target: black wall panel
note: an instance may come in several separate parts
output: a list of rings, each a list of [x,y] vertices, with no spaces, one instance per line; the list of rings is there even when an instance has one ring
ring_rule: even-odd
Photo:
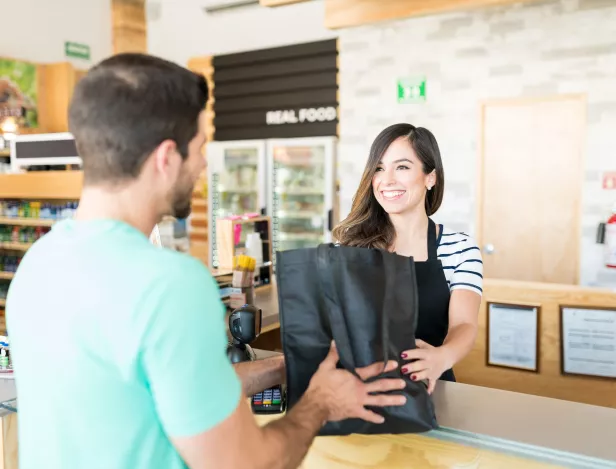
[[[221,141],[272,138],[291,138],[315,136],[335,136],[337,132],[338,116],[337,81],[338,63],[337,40],[329,40],[214,57],[214,121],[215,131],[214,140]]]

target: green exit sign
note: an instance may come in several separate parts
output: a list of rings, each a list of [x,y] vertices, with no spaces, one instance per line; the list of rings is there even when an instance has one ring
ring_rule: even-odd
[[[67,41],[65,44],[65,56],[68,57],[90,60],[90,48],[88,45],[72,42]]]
[[[397,95],[398,103],[404,104],[405,103],[409,103],[426,102],[426,78],[406,78],[397,80]]]

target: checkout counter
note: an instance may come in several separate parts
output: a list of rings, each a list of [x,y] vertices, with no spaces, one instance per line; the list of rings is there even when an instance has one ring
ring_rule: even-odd
[[[576,403],[451,382],[439,382],[433,395],[439,429],[423,434],[391,435],[355,435],[335,437],[317,437],[302,465],[302,469],[353,469],[358,468],[381,469],[459,469],[463,468],[482,469],[533,469],[564,468],[589,469],[616,468],[616,410]],[[260,416],[256,419],[263,425],[279,416]]]
[[[420,469],[497,469],[535,469],[562,468],[591,469],[616,468],[616,409],[607,408],[456,383],[439,382],[433,396],[437,417],[440,428],[424,434],[392,435],[353,435],[341,437],[317,437],[302,465],[301,469]],[[14,379],[0,379],[0,414],[2,426],[0,469],[18,469],[16,419],[18,410]],[[255,418],[262,425],[281,416],[259,416]],[[273,352],[257,351],[257,359],[271,356]]]
[[[317,437],[302,465],[302,469],[340,469],[363,468],[378,469],[435,468],[594,468],[616,468],[616,408],[583,402],[583,396],[576,402],[550,396],[550,384],[558,384],[550,372],[543,377],[537,373],[534,377],[541,386],[529,388],[531,392],[516,392],[492,386],[445,382],[439,382],[433,396],[440,429],[423,434],[393,435],[355,435],[340,437]],[[278,345],[267,350],[280,349],[280,340],[276,283],[255,290],[255,304],[264,311],[262,337],[270,337],[268,341]],[[501,297],[502,283],[487,281],[488,296],[492,299]],[[485,354],[481,355],[477,371],[482,375],[491,369],[485,368]],[[262,425],[281,416],[260,416],[256,419]],[[517,375],[521,386],[530,377],[526,371]],[[485,338],[484,319],[482,318],[480,339]],[[533,289],[525,285],[526,295],[533,295]],[[256,357],[262,358],[272,353],[261,351]],[[596,381],[587,381],[588,390],[596,385]],[[599,297],[597,301],[611,301],[610,297]],[[554,300],[553,285],[547,293]],[[462,369],[468,373],[469,364],[462,364]],[[553,340],[553,334],[549,333],[548,340]],[[543,298],[532,299],[545,302]]]
[[[527,468],[531,469],[570,468],[589,469],[616,468],[616,408],[537,395],[498,389],[493,385],[439,382],[433,395],[437,418],[440,428],[424,434],[318,437],[303,462],[301,469],[407,469],[411,468],[432,469],[510,469]],[[0,469],[17,469],[17,422],[18,408],[14,380],[0,378],[0,422],[2,426],[2,437],[0,441]],[[261,339],[268,338],[274,346],[257,352],[257,359],[272,355],[272,350],[280,349],[280,330],[276,283],[255,289],[255,303],[263,310]],[[504,293],[487,281],[488,297],[499,300]],[[480,361],[472,374],[478,380],[485,376],[485,361]],[[548,374],[549,383],[539,382],[544,392],[554,392],[554,376]],[[266,416],[258,415],[255,419],[263,425],[281,415]],[[520,383],[528,382],[531,375],[522,373],[516,376]],[[524,287],[525,295],[535,295],[532,288]],[[613,299],[611,295],[592,301],[609,301]],[[531,301],[548,301],[534,296]],[[597,386],[592,382],[585,381],[587,387]],[[554,301],[555,295],[549,292],[549,301]],[[253,343],[256,349],[264,349],[257,343]],[[555,336],[551,333],[545,336],[550,340]],[[540,374],[535,374],[535,380],[542,379]],[[507,290],[505,297],[514,295]],[[469,366],[464,366],[463,371],[468,372]],[[481,317],[481,330],[485,318]]]

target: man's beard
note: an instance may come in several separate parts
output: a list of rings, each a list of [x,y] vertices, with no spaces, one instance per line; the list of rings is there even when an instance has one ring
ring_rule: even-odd
[[[172,216],[178,219],[184,219],[188,217],[192,210],[192,195],[194,188],[194,184],[190,184],[187,180],[179,180],[172,195]]]

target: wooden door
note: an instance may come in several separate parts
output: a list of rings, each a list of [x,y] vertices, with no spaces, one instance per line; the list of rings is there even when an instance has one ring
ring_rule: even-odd
[[[550,99],[485,103],[482,109],[482,148],[478,221],[478,240],[482,249],[485,277],[551,283],[577,284],[579,276],[580,214],[583,174],[582,163],[585,128],[585,99],[579,96],[563,97]]]

